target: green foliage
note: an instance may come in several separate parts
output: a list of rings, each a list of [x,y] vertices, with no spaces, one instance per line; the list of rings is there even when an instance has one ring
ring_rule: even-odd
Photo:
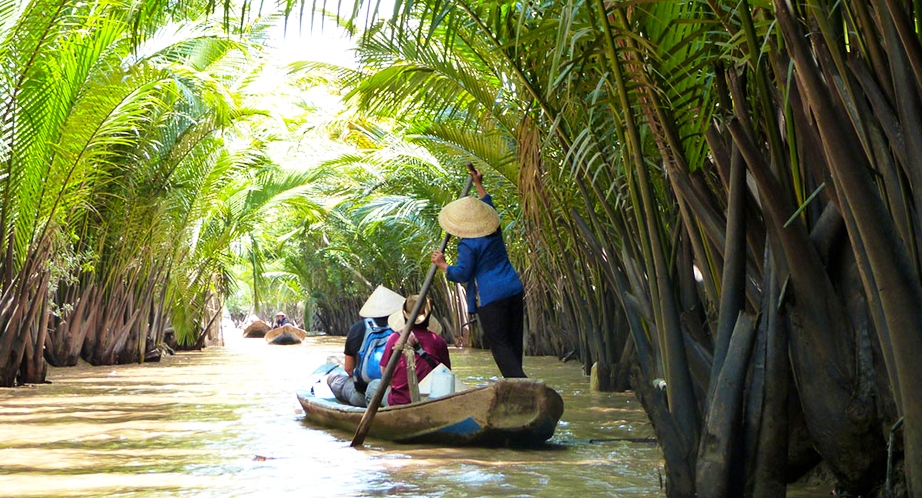
[[[4,68],[0,104],[3,118],[0,197],[0,252],[13,256],[0,262],[4,275],[31,271],[27,261],[50,240],[56,240],[48,288],[58,325],[52,334],[56,352],[64,340],[74,355],[82,352],[93,363],[139,361],[146,341],[160,341],[169,325],[181,343],[193,343],[217,310],[207,308],[212,296],[225,296],[237,290],[231,269],[239,260],[230,248],[263,221],[260,212],[285,203],[301,203],[306,176],[280,174],[264,150],[271,140],[250,125],[266,115],[243,104],[252,98],[245,92],[262,47],[258,43],[274,19],[248,26],[248,40],[228,37],[218,22],[186,18],[192,11],[149,3],[138,10],[118,1],[79,3],[36,0],[0,12],[4,37],[0,47]],[[100,312],[76,312],[76,303],[96,295],[101,292]],[[27,333],[32,321],[4,328],[4,340],[16,344],[16,335]],[[10,295],[10,281],[0,281],[0,295]],[[18,356],[18,352],[0,346],[0,354]],[[41,361],[41,337],[29,347],[36,347]]]
[[[530,348],[562,354],[574,348],[585,364],[624,368],[633,347],[642,373],[634,386],[651,416],[667,460],[667,494],[728,496],[749,493],[753,480],[766,496],[783,492],[783,478],[749,460],[743,470],[727,463],[744,461],[740,447],[751,457],[789,434],[755,442],[753,434],[774,429],[769,418],[785,415],[784,395],[769,394],[793,369],[807,426],[818,450],[847,488],[861,494],[876,484],[867,471],[881,461],[877,423],[892,424],[895,414],[886,411],[843,417],[857,394],[845,388],[884,371],[861,361],[879,345],[886,359],[886,381],[865,383],[864,404],[891,396],[902,410],[922,410],[900,383],[922,384],[907,351],[922,352],[918,334],[907,333],[920,318],[918,221],[909,206],[919,202],[910,186],[920,180],[910,158],[922,153],[922,142],[898,131],[918,128],[919,70],[918,4],[894,2],[607,2],[603,0],[534,3],[473,1],[396,3],[393,16],[372,22],[358,46],[362,67],[349,78],[350,95],[365,114],[393,121],[404,142],[425,148],[448,172],[467,159],[513,184],[488,183],[515,207],[505,215],[510,253],[526,280]],[[412,196],[374,199],[363,210],[384,217],[389,202],[406,208],[389,211],[409,220],[426,213],[425,194],[402,182]],[[763,344],[772,325],[791,338],[764,359],[773,364],[773,375],[748,356],[753,332]],[[922,447],[922,428],[906,430],[908,455]],[[871,319],[853,316],[857,296],[874,296],[862,312]],[[666,378],[666,394],[649,391],[653,378]],[[879,452],[859,461],[850,457],[872,446]],[[743,168],[742,179],[731,188],[731,168]],[[783,299],[770,290],[778,282],[788,282]],[[821,358],[838,365],[834,371],[819,367]],[[746,350],[725,358],[731,344]],[[785,447],[767,449],[783,456]]]

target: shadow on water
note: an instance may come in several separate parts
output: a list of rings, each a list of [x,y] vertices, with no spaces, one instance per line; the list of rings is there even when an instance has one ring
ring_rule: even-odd
[[[525,370],[532,377],[542,378],[561,393],[567,408],[554,436],[547,445],[525,449],[446,448],[368,440],[362,449],[350,448],[352,434],[315,428],[305,423],[295,394],[316,366],[342,351],[343,338],[312,337],[300,346],[269,346],[261,339],[242,339],[234,329],[226,331],[228,346],[166,357],[161,363],[107,367],[52,368],[48,377],[52,384],[0,391],[0,496],[496,496],[564,496],[575,491],[585,496],[664,496],[660,486],[662,457],[645,416],[633,395],[588,392],[588,382],[576,362],[561,363],[555,358],[526,358]],[[487,382],[499,374],[487,351],[450,349],[456,374],[470,385]]]

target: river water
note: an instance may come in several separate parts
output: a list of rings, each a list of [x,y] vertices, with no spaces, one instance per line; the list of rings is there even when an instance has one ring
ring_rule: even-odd
[[[260,339],[241,339],[239,329],[225,330],[227,346],[165,357],[161,363],[107,367],[50,368],[47,385],[0,390],[0,496],[98,496],[121,497],[160,496],[331,496],[564,496],[577,492],[582,496],[663,497],[660,481],[663,461],[647,419],[633,395],[588,392],[588,381],[577,362],[562,363],[553,357],[526,357],[525,370],[531,377],[543,379],[563,395],[565,414],[549,444],[535,449],[446,448],[392,443],[368,438],[363,448],[350,448],[352,433],[334,432],[305,424],[295,393],[306,384],[309,374],[330,355],[341,356],[343,337],[312,337],[297,346],[270,346]],[[486,382],[499,373],[487,351],[450,348],[454,370],[469,385]]]

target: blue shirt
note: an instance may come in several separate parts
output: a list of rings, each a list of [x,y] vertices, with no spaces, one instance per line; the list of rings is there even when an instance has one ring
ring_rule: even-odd
[[[479,293],[481,306],[522,293],[523,287],[518,275],[510,263],[500,228],[492,234],[481,237],[460,239],[458,243],[458,260],[456,264],[448,266],[446,273],[448,280],[467,284],[468,313],[477,313],[476,297]],[[480,199],[495,209],[490,194]]]

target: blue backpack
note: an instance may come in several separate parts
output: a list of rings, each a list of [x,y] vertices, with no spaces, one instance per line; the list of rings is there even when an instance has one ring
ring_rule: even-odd
[[[367,384],[373,380],[382,378],[382,371],[380,365],[380,361],[383,356],[386,344],[393,331],[389,326],[378,327],[373,318],[364,318],[365,332],[362,344],[358,352],[357,363],[353,373],[355,378],[364,382]]]

